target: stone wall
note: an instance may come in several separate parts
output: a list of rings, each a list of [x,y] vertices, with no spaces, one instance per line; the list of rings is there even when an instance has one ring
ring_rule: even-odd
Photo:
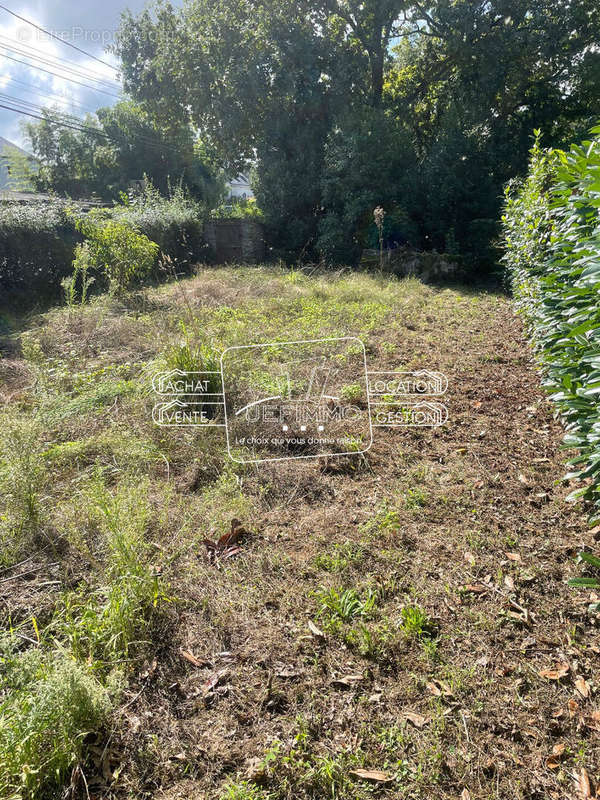
[[[251,219],[217,219],[206,222],[204,229],[204,236],[214,255],[215,260],[219,263],[258,263],[264,260],[265,253],[264,232],[262,224]]]

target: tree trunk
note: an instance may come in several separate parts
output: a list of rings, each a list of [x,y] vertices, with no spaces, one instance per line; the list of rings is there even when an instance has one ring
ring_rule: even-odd
[[[373,107],[377,107],[381,106],[383,87],[383,73],[384,57],[383,48],[379,47],[370,53],[371,79],[371,99]]]

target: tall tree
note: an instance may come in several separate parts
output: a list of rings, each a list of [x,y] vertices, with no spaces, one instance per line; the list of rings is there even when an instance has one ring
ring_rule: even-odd
[[[160,119],[190,119],[219,164],[229,171],[256,160],[260,196],[275,244],[299,252],[315,246],[333,257],[359,253],[373,199],[408,219],[415,245],[445,247],[448,241],[466,252],[477,230],[490,238],[504,180],[525,166],[532,127],[546,128],[556,140],[598,110],[600,97],[599,70],[600,5],[594,0],[462,0],[257,0],[187,0],[181,10],[163,2],[139,16],[125,15],[117,40],[125,85],[133,97]],[[357,175],[369,181],[368,191],[356,192]]]

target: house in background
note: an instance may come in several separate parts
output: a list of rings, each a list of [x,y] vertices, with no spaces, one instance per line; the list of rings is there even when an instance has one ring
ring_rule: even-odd
[[[0,136],[0,191],[10,190],[25,191],[31,191],[30,187],[23,186],[24,174],[15,174],[13,164],[13,174],[11,174],[10,157],[11,152],[19,159],[31,169],[35,169],[37,162],[33,156],[14,143]],[[24,171],[22,169],[18,169],[19,173]]]
[[[254,194],[250,185],[249,179],[247,175],[241,173],[226,183],[226,189],[227,193],[226,202],[232,202],[243,200],[247,200],[254,197]]]

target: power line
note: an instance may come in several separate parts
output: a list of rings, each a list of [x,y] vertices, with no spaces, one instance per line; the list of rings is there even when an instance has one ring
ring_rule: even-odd
[[[31,94],[35,94],[52,102],[58,100],[69,104],[74,107],[78,107],[90,113],[95,113],[95,110],[89,106],[84,105],[64,95],[41,91],[45,87],[39,87],[33,84],[5,75],[0,77],[0,88],[4,80],[24,87],[30,87],[21,90]]]
[[[8,44],[2,44],[3,47],[19,54],[27,57],[58,68],[63,68],[61,64],[66,64],[69,70],[80,73],[82,77],[88,78],[97,82],[105,84],[110,87],[119,86],[118,82],[111,79],[107,79],[99,74],[85,68],[80,65],[76,62],[46,53],[36,48],[18,42],[16,43],[8,37],[0,35],[0,39],[4,40]],[[34,55],[37,53],[41,55]]]
[[[66,80],[89,89],[96,92],[99,92],[118,99],[122,99],[122,95],[118,95],[103,89],[86,84],[67,76],[61,75],[57,73],[39,66],[31,64],[20,59],[17,59],[5,53],[1,56],[17,63],[23,64],[33,69],[36,69],[59,78]]]
[[[60,126],[83,132],[90,132],[102,137],[113,140],[113,138],[101,131],[83,126],[79,126],[65,122],[66,121],[59,122],[44,116],[21,109],[5,105],[0,102],[0,108],[38,119],[44,121],[48,121]]]
[[[71,116],[70,112],[66,111],[62,109],[45,107],[38,103],[16,97],[12,95],[0,92],[0,97],[11,102],[17,103],[20,105],[32,108],[41,112],[46,111],[49,113],[54,113],[63,114]]]
[[[77,46],[57,35],[47,30],[27,19],[12,11],[3,5],[0,5],[0,8],[25,23],[48,35],[52,38],[71,48],[108,67],[116,72],[118,72],[117,68]]]
[[[38,62],[54,68],[77,76],[86,80],[92,81],[105,87],[111,89],[117,89],[120,87],[115,82],[97,78],[84,70],[71,66],[65,66],[49,58],[33,55],[26,50],[20,48],[13,45],[6,45],[0,41],[0,48],[23,56],[35,62]],[[37,63],[33,65],[37,67]]]
[[[99,129],[87,125],[81,120],[71,115],[64,114],[61,120],[51,116],[51,112],[41,106],[14,98],[10,98],[10,103],[17,103],[23,106],[23,108],[10,107],[0,103],[0,108],[31,117],[42,121],[46,121],[59,127],[65,127],[79,132],[90,133],[101,137],[120,145],[125,144],[124,140],[110,135]],[[159,142],[138,134],[132,134],[142,144],[159,149],[170,150],[176,152],[177,148],[165,143]],[[35,113],[27,108],[46,113]],[[68,122],[64,120],[65,115],[70,120]]]

